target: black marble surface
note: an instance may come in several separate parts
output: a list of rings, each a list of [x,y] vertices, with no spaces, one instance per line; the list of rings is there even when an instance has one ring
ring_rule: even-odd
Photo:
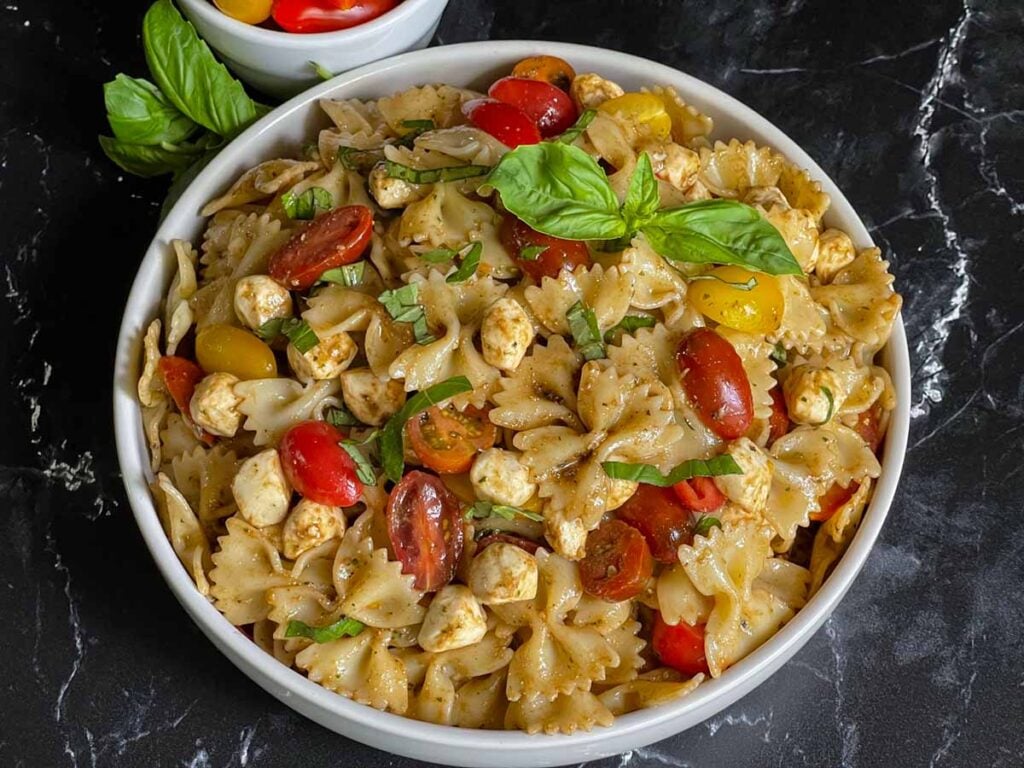
[[[607,46],[659,60],[719,86],[767,116],[807,149],[845,191],[894,265],[912,346],[915,391],[910,449],[898,499],[864,571],[830,621],[780,673],[726,712],[674,738],[598,766],[1024,766],[1024,464],[1024,393],[1020,364],[1024,331],[1024,56],[1024,6],[1016,0],[890,2],[627,0],[451,0],[436,42],[528,37]],[[111,366],[120,312],[138,261],[155,228],[166,183],[126,177],[102,156],[94,138],[105,128],[100,85],[119,71],[144,72],[139,30],[144,5],[94,0],[6,0],[0,7],[0,328],[0,612],[4,625],[0,656],[0,766],[400,766],[413,764],[347,741],[294,714],[244,677],[203,638],[168,591],[143,545],[123,495],[111,437]]]

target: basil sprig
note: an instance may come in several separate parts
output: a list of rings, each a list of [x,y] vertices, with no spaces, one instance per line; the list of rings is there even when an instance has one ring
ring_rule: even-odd
[[[404,449],[403,432],[406,422],[415,415],[456,395],[474,390],[473,386],[466,376],[455,376],[418,392],[407,400],[403,407],[388,420],[379,435],[379,446],[382,466],[387,477],[394,482],[400,481],[404,471]]]
[[[296,220],[310,220],[315,217],[317,210],[326,211],[333,207],[333,197],[329,191],[321,187],[314,186],[298,194],[292,191],[285,193],[281,198],[281,204],[289,218]]]
[[[468,521],[475,519],[483,519],[496,516],[508,520],[512,520],[518,516],[537,522],[545,520],[541,514],[513,506],[497,504],[491,502],[478,500],[471,506],[467,508],[464,514],[464,519]]]
[[[585,360],[593,360],[606,357],[606,350],[594,311],[581,301],[577,301],[566,313],[566,318],[577,348]]]
[[[262,324],[256,331],[256,335],[262,339],[268,341],[282,335],[287,338],[300,354],[304,354],[318,345],[320,339],[306,321],[298,318],[274,318]]]
[[[518,147],[505,154],[482,185],[499,191],[503,206],[531,227],[546,234],[573,240],[621,240],[640,231],[659,254],[668,259],[696,263],[734,264],[770,274],[803,275],[802,269],[777,230],[752,207],[732,200],[721,199],[696,201],[674,208],[659,210],[658,184],[648,157],[641,155],[628,188],[626,199],[621,206],[603,170],[591,156],[576,146],[556,141]]]
[[[675,467],[666,475],[653,465],[637,463],[628,463],[611,461],[601,463],[606,475],[614,479],[625,479],[662,487],[666,487],[696,477],[710,477],[737,474],[742,474],[743,470],[729,454],[723,454],[706,460],[694,459],[686,461]]]
[[[364,630],[365,626],[362,622],[351,618],[344,617],[331,624],[323,627],[315,627],[298,620],[289,621],[284,635],[289,638],[296,637],[302,637],[310,639],[317,644],[321,644],[333,641],[345,636],[352,637],[356,636]]]

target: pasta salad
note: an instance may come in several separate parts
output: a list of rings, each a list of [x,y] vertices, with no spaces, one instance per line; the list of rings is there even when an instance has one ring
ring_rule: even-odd
[[[677,699],[750,653],[793,617],[821,585],[855,533],[881,467],[876,457],[896,400],[888,372],[876,362],[902,303],[881,253],[822,223],[830,201],[817,182],[768,146],[712,139],[713,121],[659,85],[631,93],[596,73],[576,74],[567,62],[543,55],[525,60],[483,94],[447,85],[425,85],[374,100],[321,100],[330,123],[298,157],[268,160],[247,171],[206,207],[203,242],[172,241],[176,270],[160,315],[147,329],[138,391],[154,474],[153,493],[170,543],[202,594],[267,653],[336,693],[383,710],[447,726],[563,733],[611,724],[615,716]]]

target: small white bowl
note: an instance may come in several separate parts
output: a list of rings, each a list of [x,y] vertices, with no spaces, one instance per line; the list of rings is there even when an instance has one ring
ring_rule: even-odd
[[[159,521],[148,486],[151,475],[136,388],[143,332],[157,312],[173,270],[172,238],[198,239],[205,223],[198,213],[204,203],[221,193],[241,172],[266,159],[298,151],[315,129],[328,123],[317,105],[319,97],[373,98],[428,81],[483,88],[521,58],[540,53],[562,56],[581,72],[596,71],[632,90],[650,84],[673,85],[687,102],[715,118],[717,136],[746,138],[775,148],[819,180],[833,202],[825,223],[847,231],[859,247],[871,246],[870,235],[840,190],[805,152],[764,118],[723,92],[674,69],[623,53],[561,43],[508,41],[463,44],[411,53],[365,67],[310,90],[271,112],[224,149],[190,185],[161,225],[142,262],[128,300],[118,342],[114,378],[115,439],[128,498],[145,541],[163,576],[194,622],[237,667],[282,702],[328,728],[369,745],[412,758],[462,766],[537,767],[577,763],[627,751],[667,737],[692,726],[722,710],[766,680],[802,647],[836,607],[863,565],[885,519],[897,487],[907,442],[911,391],[908,348],[902,320],[898,318],[882,360],[893,379],[898,403],[886,438],[880,479],[856,536],[824,586],[792,620],[757,650],[682,700],[619,717],[612,726],[570,736],[459,729],[420,722],[370,708],[330,692],[267,655],[231,625],[197,590],[177,559]]]
[[[287,98],[322,81],[311,61],[335,75],[399,53],[425,48],[433,36],[449,0],[405,0],[392,10],[373,20],[349,29],[323,33],[300,34],[268,29],[238,21],[221,12],[210,0],[178,0],[183,12],[226,65],[245,82],[271,95]]]

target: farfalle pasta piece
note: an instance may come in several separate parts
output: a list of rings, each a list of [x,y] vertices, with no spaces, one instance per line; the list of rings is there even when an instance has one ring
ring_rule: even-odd
[[[235,512],[235,506],[231,490],[231,484],[237,470],[238,460],[236,453],[220,445],[210,448],[197,444],[191,450],[180,454],[169,460],[176,485],[186,497],[207,532],[212,533],[221,520]]]
[[[681,564],[675,562],[658,574],[655,590],[657,607],[667,624],[676,625],[681,621],[687,624],[694,625],[705,623],[714,605],[713,598],[702,593],[696,588]]]
[[[740,197],[751,187],[775,186],[785,165],[784,159],[770,147],[758,147],[752,140],[742,143],[734,138],[727,144],[717,140],[712,147],[700,147],[701,165],[700,180],[707,188],[720,197]]]
[[[685,298],[687,287],[686,281],[679,272],[669,265],[663,257],[653,250],[644,238],[635,238],[630,247],[623,252],[618,268],[621,273],[630,274],[633,278],[633,289],[630,306],[644,310],[651,310],[663,307],[673,300],[679,301]]]
[[[244,380],[235,385],[235,393],[243,399],[238,408],[246,418],[242,428],[255,433],[254,444],[258,447],[276,442],[289,427],[301,421],[309,419],[318,412],[321,402],[326,398],[337,394],[340,390],[340,382],[336,379],[313,381],[305,385],[294,379],[286,378]]]
[[[781,343],[788,349],[793,349],[801,353],[820,352],[826,345],[830,323],[828,310],[814,300],[806,283],[803,279],[788,274],[777,278],[784,299],[783,314],[779,328],[767,335],[768,342]]]
[[[166,354],[174,355],[178,345],[191,327],[194,318],[194,314],[189,301],[197,289],[196,267],[198,255],[192,245],[186,241],[176,239],[171,243],[176,259],[177,271],[169,289],[165,302]]]
[[[455,183],[440,183],[435,185],[432,190],[424,199],[409,205],[402,214],[399,235],[401,245],[417,244],[437,248],[445,247],[455,249],[460,248],[474,239],[486,224],[496,226],[500,221],[499,215],[487,204],[473,200],[461,193]]]
[[[809,274],[815,269],[818,255],[819,232],[816,219],[807,211],[800,209],[773,205],[766,210],[762,210],[762,214],[778,231],[799,264],[804,273]]]
[[[872,483],[871,479],[864,479],[858,486],[856,490],[817,531],[812,547],[810,561],[810,593],[814,594],[821,586],[834,565],[846,550],[857,531],[870,496]]]
[[[328,285],[319,290],[307,300],[308,309],[302,313],[302,317],[320,337],[328,337],[340,333],[353,333],[367,330],[375,316],[384,314],[384,309],[375,297],[358,290],[338,285]]]
[[[691,105],[687,104],[672,86],[656,86],[651,87],[651,92],[661,97],[667,111],[672,120],[672,138],[676,142],[685,146],[711,135],[715,123],[711,117],[702,113]]]
[[[352,205],[360,205],[372,208],[372,203],[362,176],[355,171],[347,169],[342,163],[336,163],[326,172],[321,172],[308,176],[291,187],[288,192],[297,196],[313,188],[324,189],[330,196],[330,207],[335,208]],[[279,213],[287,222],[287,217],[282,208]],[[280,206],[279,198],[274,206]]]
[[[155,486],[161,522],[176,554],[203,595],[209,594],[210,588],[207,575],[213,566],[209,543],[193,510],[185,498],[164,473],[158,473]]]
[[[264,162],[250,169],[240,176],[224,195],[209,202],[201,211],[201,216],[210,216],[222,210],[234,208],[250,203],[266,199],[294,184],[308,174],[319,169],[321,165],[317,162],[288,159],[277,159]]]
[[[509,148],[489,134],[476,127],[464,125],[425,132],[415,139],[414,146],[433,152],[439,152],[464,164],[492,166],[496,164]]]
[[[400,135],[409,131],[402,123],[407,120],[431,120],[436,128],[448,128],[468,122],[462,111],[463,103],[481,96],[475,92],[442,84],[415,87],[378,100],[377,107],[392,131]]]
[[[338,130],[353,134],[390,133],[390,128],[376,102],[357,99],[330,99],[325,98],[319,100],[319,106],[330,119]]]
[[[764,337],[735,330],[720,326],[716,331],[731,344],[741,360],[751,387],[754,407],[753,414],[755,418],[767,419],[772,413],[772,399],[771,390],[778,384],[772,375],[777,366],[771,357],[773,345],[765,341]]]
[[[161,320],[155,319],[148,326],[143,338],[143,368],[137,384],[137,390],[140,403],[145,407],[154,407],[166,399],[166,392],[161,377],[158,372],[158,365],[162,356],[160,350]]]
[[[576,377],[582,365],[582,358],[570,348],[563,337],[556,335],[549,337],[546,345],[538,341],[532,348],[532,353],[527,356],[512,375],[501,379],[493,398],[497,406],[490,413],[490,420],[497,425],[521,431],[559,423],[578,428],[582,426],[576,413]]]
[[[680,698],[692,692],[706,678],[702,673],[686,680],[673,670],[665,668],[658,668],[642,674],[636,679],[619,685],[602,692],[598,697],[603,705],[616,717],[631,712],[658,706]]]
[[[507,672],[503,669],[485,677],[471,680],[458,688],[452,709],[451,724],[460,727],[499,730],[504,728],[505,717],[508,704],[505,694]]]
[[[144,422],[148,438],[150,426],[154,428],[153,434],[158,446],[155,455],[165,467],[172,464],[175,458],[184,455],[201,445],[196,435],[195,429],[178,413],[168,413],[169,402],[165,400],[160,403],[161,418],[155,418],[153,426]],[[148,420],[150,409],[143,409]]]
[[[269,611],[266,595],[269,589],[295,583],[282,562],[279,551],[263,532],[253,527],[236,515],[226,520],[227,535],[218,538],[219,550],[212,554],[213,569],[208,576],[212,584],[210,594],[218,610],[235,626],[249,624],[267,618]]]
[[[875,248],[863,249],[850,264],[838,272],[829,285],[812,287],[810,291],[815,300],[827,307],[836,326],[851,337],[873,351],[879,350],[889,338],[893,324],[902,304],[901,297],[892,290],[893,277],[888,270],[888,263],[881,258],[881,252]]]
[[[579,731],[590,731],[594,725],[609,726],[614,720],[613,715],[598,697],[588,691],[578,690],[567,695],[561,694],[550,700],[542,696],[525,697],[509,703],[505,721],[505,728],[516,728],[531,733],[561,734],[570,735]]]
[[[641,629],[641,623],[631,619],[604,634],[611,646],[619,657],[619,664],[606,668],[603,683],[613,685],[623,683],[635,679],[639,670],[646,664],[641,653],[648,643],[638,635]]]
[[[367,628],[354,637],[347,637],[321,644],[311,644],[295,656],[296,666],[305,671],[310,679],[339,694],[381,710],[404,714],[408,706],[408,691],[404,664],[388,650],[390,631]]]
[[[526,287],[525,297],[534,315],[549,331],[562,335],[571,335],[567,314],[572,305],[580,302],[593,311],[599,328],[603,332],[617,324],[628,312],[633,297],[636,274],[619,267],[612,267],[606,270],[600,264],[589,267],[580,266],[573,270],[563,269],[556,278],[544,277],[540,286]]]
[[[785,162],[777,182],[779,188],[785,196],[792,208],[806,211],[818,225],[831,204],[829,195],[822,191],[820,182],[811,179],[807,171],[796,166],[789,162]]]

